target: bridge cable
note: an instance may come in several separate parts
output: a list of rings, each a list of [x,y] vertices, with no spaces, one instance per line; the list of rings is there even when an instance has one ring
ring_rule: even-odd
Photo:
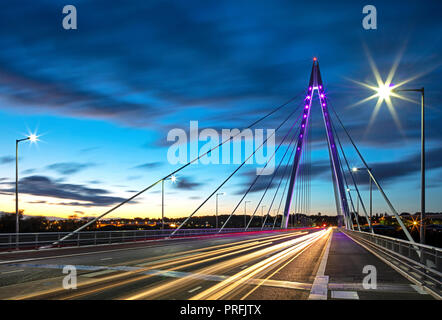
[[[372,229],[371,226],[369,218],[368,220],[368,215],[367,213],[361,196],[355,179],[346,156],[338,134],[336,129],[333,123],[332,124],[332,128],[334,131],[338,141],[339,146],[347,168],[348,173],[351,177],[356,191],[363,208],[369,227]],[[351,202],[358,227],[358,228],[360,232],[359,217],[359,212],[356,211],[354,205],[351,195],[349,191],[349,197]],[[349,189],[349,184],[348,186],[347,180],[344,173],[344,178],[346,185],[347,189]]]
[[[255,179],[253,181],[246,192],[245,193],[235,207],[231,213],[218,232],[221,232],[227,224],[232,216],[236,211],[239,206],[250,191],[260,177],[262,175],[256,175]],[[271,157],[266,163],[261,172],[266,168],[270,160],[271,160],[287,137],[288,135],[292,130],[300,118],[301,114],[295,121],[292,125],[289,130],[283,138],[276,149]],[[299,110],[300,106],[298,106],[293,112],[292,114]],[[246,231],[247,229],[248,224],[245,228]]]
[[[337,119],[350,141],[364,165],[371,178],[381,193],[388,206],[395,216],[396,219],[401,227],[407,238],[411,243],[415,244],[414,240],[405,226],[400,217],[385,193],[377,180],[374,176],[371,170],[357,147],[354,142],[354,141],[340,119],[333,106],[329,103],[330,106]],[[416,246],[414,246],[416,250],[420,249]]]
[[[263,194],[254,211],[245,229],[246,230],[248,229],[259,207],[267,192],[270,187],[275,175],[272,175],[272,177],[270,181],[267,185]],[[295,126],[301,117],[302,116],[302,112],[300,115],[293,124],[290,130],[291,131]],[[252,185],[249,189],[246,194],[250,191],[251,187],[253,187],[254,184],[258,178],[258,175],[257,177]],[[293,139],[298,136],[298,132],[295,132]],[[286,151],[284,155],[285,156],[288,150],[287,148]],[[281,161],[280,164],[282,163]]]
[[[93,219],[77,229],[53,243],[51,245],[56,245],[70,237],[105,216],[114,211],[123,205],[131,201],[140,195],[149,190],[158,184],[172,176],[185,168],[191,164],[197,161],[204,156],[210,153],[231,140],[240,134],[243,130],[252,128],[254,126],[272,115],[290,104],[292,102],[298,99],[298,97],[304,93],[304,90],[301,93],[291,98],[284,103],[275,108],[271,111],[248,126],[241,131],[227,139],[208,151],[185,164],[147,187],[138,192],[132,196],[113,207],[97,217]]]
[[[289,151],[292,144],[298,136],[300,134],[297,132],[295,132],[284,154],[279,163],[277,168],[273,174],[269,182],[266,187],[263,195],[261,199],[263,199],[265,195],[270,188],[272,184],[273,180],[276,176],[288,152]],[[272,207],[273,203],[273,200],[267,211],[266,218],[262,217],[263,221],[261,229],[262,230],[268,215]],[[253,214],[249,222],[250,224],[253,218]],[[290,155],[289,160],[293,152],[293,150]]]
[[[289,119],[297,110],[296,108],[275,130],[272,134],[265,139],[261,145],[254,150],[252,154],[239,165],[221,184],[202,202],[185,220],[184,222],[180,224],[178,228],[173,231],[170,236],[170,237],[174,235],[176,232],[180,230],[183,225],[206,203],[222,186],[230,180],[230,179],[256,152],[258,150],[266,143],[268,139],[276,133]]]
[[[270,215],[270,208],[272,208],[274,201],[275,200],[281,185],[284,178],[285,177],[292,160],[293,156],[294,156],[294,152],[296,148],[296,147],[295,143],[292,148],[292,150],[287,162],[285,166],[283,174],[282,174],[277,187],[268,211],[264,222],[263,225],[263,227],[267,219]],[[288,149],[290,147],[289,145]]]

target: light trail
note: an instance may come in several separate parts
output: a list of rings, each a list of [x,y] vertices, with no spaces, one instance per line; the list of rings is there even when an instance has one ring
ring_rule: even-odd
[[[324,237],[329,235],[330,230],[322,231],[299,238],[302,242],[273,255],[266,259],[255,264],[250,267],[239,272],[225,280],[198,294],[189,299],[192,300],[214,300],[222,298],[225,295],[232,292],[237,288],[245,284],[254,276],[273,267],[279,262],[286,260],[295,254],[300,252],[315,242]],[[296,243],[300,241],[289,241],[288,242]]]
[[[161,271],[165,272],[174,271],[209,262],[265,246],[277,241],[307,233],[308,232],[294,232],[267,236],[257,239],[248,239],[225,244],[176,253],[163,255],[151,259],[157,259],[157,261],[147,262],[148,267],[133,271],[130,271],[97,279],[89,279],[83,283],[78,285],[76,294],[66,296],[64,299],[72,299],[125,285],[150,278],[156,276],[161,276],[161,273],[149,275],[136,276],[150,270],[173,266],[174,267]],[[14,299],[28,299],[40,296],[61,293],[65,293],[64,289],[55,289],[43,291],[28,295],[17,297]],[[87,290],[88,286],[100,286],[91,290]],[[119,282],[106,285],[106,284],[113,281]],[[78,292],[81,288],[87,291]],[[165,261],[163,259],[173,257]],[[197,254],[188,256],[193,253]]]
[[[171,291],[181,290],[187,286],[194,285],[195,278],[201,275],[211,275],[237,267],[245,263],[261,258],[265,256],[288,248],[293,251],[292,246],[297,245],[297,247],[301,246],[304,242],[309,243],[308,240],[312,238],[319,238],[318,234],[323,235],[327,231],[321,231],[306,235],[290,240],[279,243],[266,248],[259,249],[258,251],[249,253],[245,255],[224,261],[218,263],[201,269],[196,271],[191,275],[179,279],[166,282],[155,286],[136,294],[123,298],[129,300],[142,299],[148,297],[148,299],[154,299],[155,297],[164,295]],[[249,273],[252,268],[256,268],[256,265],[260,265],[260,262],[246,269],[239,274]],[[277,254],[264,260],[267,261],[274,258],[280,254]]]

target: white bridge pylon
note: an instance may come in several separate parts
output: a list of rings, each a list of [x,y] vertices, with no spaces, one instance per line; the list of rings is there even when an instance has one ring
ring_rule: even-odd
[[[284,229],[288,227],[290,207],[292,202],[293,194],[299,168],[301,157],[304,147],[305,141],[309,126],[309,122],[313,97],[316,90],[318,94],[327,136],[328,147],[332,170],[334,189],[337,209],[338,221],[338,226],[342,228],[342,223],[343,217],[347,228],[350,228],[351,219],[343,181],[343,174],[339,162],[339,156],[333,133],[331,119],[328,110],[327,100],[320,73],[318,61],[314,58],[311,74],[309,82],[307,95],[305,98],[305,104],[303,112],[300,131],[297,143],[295,156],[293,162],[289,186],[281,226]]]

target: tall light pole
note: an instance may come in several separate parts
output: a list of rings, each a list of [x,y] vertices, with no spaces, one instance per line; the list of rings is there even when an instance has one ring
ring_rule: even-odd
[[[372,225],[372,179],[370,173],[369,175],[369,210],[370,222]],[[351,171],[356,172],[360,170],[367,170],[367,173],[373,169],[369,168],[357,168],[355,167],[351,169],[353,170]],[[359,206],[359,201],[358,204]]]
[[[162,223],[161,230],[165,229],[164,228],[164,215],[165,207],[164,194],[165,190],[164,185],[166,179],[162,179],[164,180],[161,180],[162,186]],[[174,183],[175,183],[177,179],[175,175],[173,175],[169,178],[173,184]]]
[[[261,213],[262,219],[261,220],[261,224],[263,224],[264,214],[264,210],[263,212],[264,208],[265,206],[266,208],[266,205],[262,205],[261,207],[262,215]]]
[[[35,142],[38,140],[38,136],[34,134],[32,134],[27,137],[22,139],[17,139],[16,142],[16,193],[16,242],[16,247],[18,250],[19,244],[19,214],[18,195],[18,147],[19,143],[23,141],[28,141]]]
[[[216,229],[218,229],[218,196],[221,195],[225,195],[225,193],[223,192],[221,193],[217,193],[216,196]]]
[[[244,201],[244,228],[248,227],[247,226],[246,214],[247,212],[246,208],[246,204],[249,202],[252,202],[250,201]]]
[[[420,243],[423,244],[425,243],[425,228],[424,224],[425,214],[425,114],[424,109],[425,111],[424,98],[424,87],[418,89],[391,89],[392,92],[421,92],[421,202],[420,225]]]
[[[358,230],[361,231],[359,221],[359,198],[360,197],[356,196],[357,200],[357,203],[355,215],[356,223],[357,221]],[[348,188],[347,187],[347,191],[349,194],[349,196],[351,192],[356,192],[358,191]],[[352,201],[353,210],[354,209],[354,205]]]

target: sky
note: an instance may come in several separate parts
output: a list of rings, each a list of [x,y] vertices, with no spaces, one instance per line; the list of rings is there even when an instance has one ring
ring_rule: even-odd
[[[420,207],[420,120],[419,97],[417,93],[404,94],[410,101],[392,98],[397,122],[384,101],[370,126],[376,99],[358,103],[375,92],[356,82],[375,84],[376,78],[369,62],[371,57],[384,81],[394,66],[393,84],[409,81],[402,87],[413,88],[425,87],[427,151],[427,211],[442,212],[442,117],[440,105],[442,73],[441,65],[442,3],[435,1],[370,1],[377,8],[377,30],[365,30],[362,26],[364,1],[91,1],[68,1],[77,8],[77,30],[65,30],[62,26],[64,1],[3,1],[0,21],[0,211],[15,212],[15,141],[31,133],[39,134],[39,143],[20,142],[19,146],[20,208],[28,215],[42,215],[54,217],[97,216],[179,167],[168,162],[167,153],[173,142],[167,140],[168,133],[175,128],[189,132],[190,121],[198,121],[199,129],[242,129],[291,98],[295,98],[292,103],[255,128],[275,129],[304,100],[314,56],[318,59],[329,102],[339,115],[398,212],[418,212]],[[165,215],[171,217],[184,217],[194,211],[239,165],[233,164],[195,164],[177,173],[177,182],[165,181]],[[311,205],[308,213],[336,214],[325,135],[318,102],[314,100],[311,124]],[[256,176],[256,163],[242,167],[219,191],[219,213],[230,214]],[[161,216],[161,183],[114,212],[108,217],[140,217],[157,218]],[[270,208],[273,192],[269,192],[259,206],[261,194],[272,177],[261,177],[247,197],[249,214]],[[363,166],[341,130],[340,136],[351,167]],[[391,213],[378,192],[374,191],[374,212]],[[355,177],[361,185],[362,195],[367,201],[368,176],[359,171]],[[276,133],[276,142],[280,143],[295,119],[294,115]],[[196,214],[214,214],[215,201],[213,196]],[[288,146],[288,137],[276,154],[276,166]],[[270,187],[274,191],[287,162],[283,163]],[[236,211],[242,215],[243,204]]]

